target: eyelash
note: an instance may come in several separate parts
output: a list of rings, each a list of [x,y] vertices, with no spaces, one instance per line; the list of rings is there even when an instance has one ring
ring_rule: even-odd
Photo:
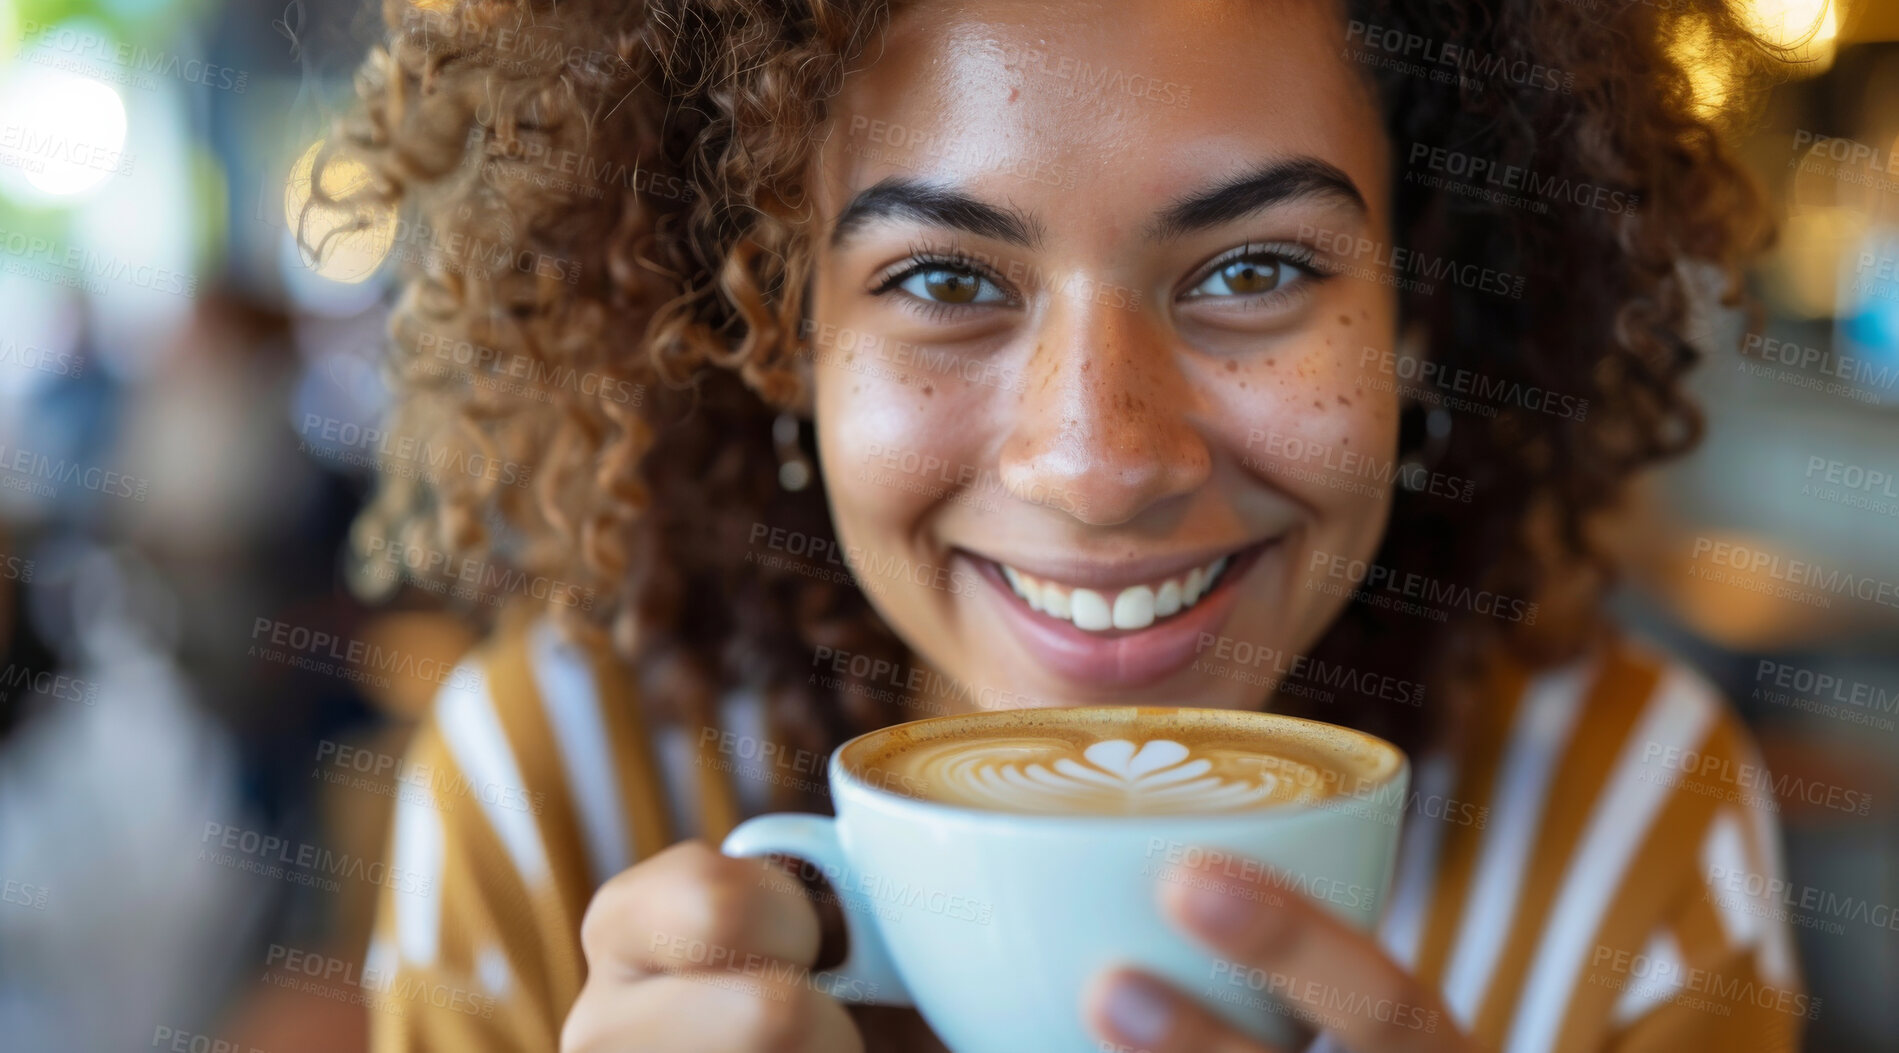
[[[955,249],[940,249],[913,247],[910,256],[876,282],[871,291],[873,295],[883,295],[919,273],[930,270],[956,270],[968,272],[994,284],[1014,301],[1014,294],[1005,281],[989,266],[968,253]]]
[[[1290,265],[1302,272],[1311,282],[1322,282],[1337,275],[1338,270],[1320,262],[1320,254],[1309,246],[1297,243],[1249,243],[1223,253],[1201,267],[1185,286],[1190,291],[1204,283],[1221,269],[1239,262],[1271,262]],[[1297,285],[1289,289],[1284,287],[1257,295],[1264,299],[1291,296],[1299,289]],[[1228,299],[1224,297],[1193,297],[1197,299]]]
[[[870,291],[873,296],[886,295],[920,272],[941,269],[967,272],[991,283],[1007,297],[1007,306],[1015,306],[1020,302],[1013,289],[987,264],[960,249],[913,246],[908,257],[875,282]],[[1220,269],[1238,262],[1271,262],[1287,264],[1303,272],[1311,281],[1321,282],[1335,276],[1337,271],[1319,262],[1319,254],[1309,246],[1296,243],[1248,243],[1224,253],[1202,266],[1186,287],[1190,290],[1199,286]],[[919,306],[933,320],[975,307],[992,305],[950,304],[935,301],[919,301]],[[1261,300],[1274,300],[1296,294],[1298,286],[1257,294]],[[1227,299],[1223,297],[1194,297],[1198,299]]]

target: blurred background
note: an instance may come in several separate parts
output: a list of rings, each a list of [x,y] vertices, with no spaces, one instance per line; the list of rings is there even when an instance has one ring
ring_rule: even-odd
[[[385,395],[375,361],[396,260],[426,251],[428,235],[396,219],[350,235],[319,263],[298,252],[286,217],[308,199],[310,163],[377,23],[368,5],[269,0],[0,0],[0,1048],[24,1051],[362,1049],[369,1011],[393,1011],[361,971],[386,811],[409,777],[392,759],[441,678],[429,662],[452,663],[473,641],[463,624],[426,593],[365,606],[345,587],[340,557],[349,520],[367,491]],[[1696,455],[1649,479],[1610,533],[1632,569],[1616,601],[1621,619],[1707,670],[1754,723],[1774,772],[1856,789],[1872,802],[1865,815],[1788,794],[1779,802],[1793,884],[1876,905],[1872,914],[1815,915],[1797,929],[1807,981],[1822,1006],[1808,1033],[1810,1050],[1899,1050],[1899,606],[1820,586],[1777,596],[1785,561],[1899,586],[1899,1],[1758,0],[1748,5],[1762,32],[1790,45],[1779,71],[1763,84],[1704,67],[1697,88],[1710,109],[1750,104],[1737,145],[1762,180],[1782,232],[1751,281],[1765,312],[1763,339],[1712,355],[1695,382],[1708,414],[1707,441]],[[1710,314],[1707,337],[1732,341],[1742,322]],[[401,663],[366,669],[351,649],[407,656]],[[305,878],[313,856],[335,880]]]

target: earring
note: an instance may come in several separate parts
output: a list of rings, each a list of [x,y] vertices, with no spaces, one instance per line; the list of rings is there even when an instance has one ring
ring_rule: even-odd
[[[800,425],[797,417],[789,412],[781,412],[774,421],[772,432],[779,459],[778,482],[783,489],[794,492],[801,491],[807,487],[812,477],[812,465],[805,455],[799,442]]]
[[[1395,474],[1400,484],[1412,491],[1428,488],[1428,475],[1435,471],[1448,446],[1453,423],[1452,414],[1440,407],[1428,407],[1408,400],[1401,410],[1400,431],[1400,468]]]

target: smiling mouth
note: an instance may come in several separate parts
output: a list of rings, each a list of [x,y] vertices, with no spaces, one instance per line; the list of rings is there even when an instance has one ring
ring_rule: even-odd
[[[1144,630],[1187,612],[1238,577],[1271,542],[1266,540],[1228,553],[1182,573],[1116,588],[1095,588],[1073,585],[1029,574],[1000,561],[988,560],[1001,574],[1018,601],[1043,617],[1067,623],[1084,632],[1111,637]]]

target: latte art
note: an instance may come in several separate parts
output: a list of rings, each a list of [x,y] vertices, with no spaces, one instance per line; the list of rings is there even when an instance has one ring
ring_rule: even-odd
[[[1345,729],[1266,714],[1125,707],[981,714],[916,722],[874,734],[853,750],[856,769],[869,773],[877,785],[902,787],[906,793],[952,805],[1018,813],[1126,815],[1208,814],[1316,802],[1349,791],[1363,779],[1381,779],[1400,756],[1381,744],[1384,754],[1362,745],[1370,740]]]
[[[1121,738],[1094,742],[1076,755],[1073,745],[1063,742],[1002,746],[992,742],[944,743],[912,754],[913,773],[947,799],[980,807],[1037,812],[1100,812],[1130,814],[1224,811],[1292,800],[1313,800],[1330,794],[1315,770],[1304,780],[1284,777],[1285,759],[1224,750],[1195,753],[1178,741],[1158,738],[1137,744]]]

